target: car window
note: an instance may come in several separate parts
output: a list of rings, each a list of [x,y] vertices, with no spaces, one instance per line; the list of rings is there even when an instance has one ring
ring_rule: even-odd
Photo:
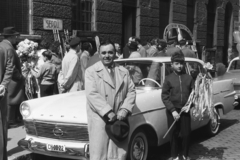
[[[159,88],[159,85],[161,85],[161,63],[152,62],[148,61],[138,61],[132,62],[126,61],[128,62],[116,62],[123,66],[128,70],[133,81],[136,87],[155,87]]]
[[[236,60],[232,62],[229,68],[229,70],[239,70],[240,68],[240,60]]]
[[[203,68],[202,64],[201,64],[197,62],[186,62],[188,63],[189,73],[195,81],[199,73],[203,73]]]

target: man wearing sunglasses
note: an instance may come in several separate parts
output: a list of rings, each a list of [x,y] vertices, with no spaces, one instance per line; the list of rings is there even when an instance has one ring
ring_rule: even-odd
[[[136,94],[134,85],[130,77],[129,72],[125,68],[114,63],[114,59],[116,58],[116,50],[114,45],[111,41],[107,40],[100,44],[99,55],[100,61],[96,63],[87,69],[85,73],[85,86],[87,101],[87,106],[88,126],[90,145],[90,160],[108,160],[106,159],[116,160],[120,159],[122,160],[126,159],[127,143],[117,142],[110,138],[105,129],[105,126],[118,120],[118,121],[127,120],[128,115],[132,112],[132,109],[135,103]]]

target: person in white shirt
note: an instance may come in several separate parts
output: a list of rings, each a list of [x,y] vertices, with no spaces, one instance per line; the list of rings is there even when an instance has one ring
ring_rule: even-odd
[[[76,37],[72,39],[70,43],[70,47],[71,47],[69,51],[65,56],[63,59],[62,64],[62,71],[59,75],[63,78],[62,79],[57,81],[60,83],[60,88],[62,92],[62,93],[67,92],[79,91],[82,90],[83,86],[82,73],[79,56],[77,54],[79,51],[81,47],[81,41],[79,37]]]

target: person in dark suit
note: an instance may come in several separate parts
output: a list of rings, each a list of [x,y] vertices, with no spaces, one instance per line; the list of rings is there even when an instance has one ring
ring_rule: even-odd
[[[195,52],[192,50],[188,48],[187,41],[184,39],[183,39],[179,41],[180,46],[183,53],[185,57],[197,58]]]
[[[8,96],[7,92],[9,87],[8,88],[10,81],[11,81],[14,69],[14,53],[15,51],[10,41],[16,42],[16,35],[18,35],[18,33],[13,28],[9,30],[9,28],[4,28],[4,31],[2,35],[12,35],[10,39],[8,40],[2,40],[4,41],[0,43],[0,117],[1,115],[0,122],[0,160],[7,160],[7,152],[6,148],[7,144],[7,112],[8,100]]]
[[[172,56],[175,52],[179,52],[180,50],[181,49],[176,47],[178,43],[178,40],[176,36],[172,36],[174,37],[168,37],[167,42],[167,48],[166,55],[168,56]]]
[[[6,27],[8,28],[4,28],[4,31],[2,35],[4,36],[4,40],[0,43],[0,47],[3,48],[4,52],[11,52],[11,53],[13,57],[13,62],[14,68],[12,78],[9,84],[8,89],[8,106],[7,119],[9,127],[17,127],[17,119],[20,120],[22,119],[19,109],[20,105],[26,98],[24,86],[25,86],[25,79],[23,75],[22,76],[21,65],[20,60],[13,46],[14,45],[16,44],[16,40],[19,34],[20,33],[16,32],[14,27]]]

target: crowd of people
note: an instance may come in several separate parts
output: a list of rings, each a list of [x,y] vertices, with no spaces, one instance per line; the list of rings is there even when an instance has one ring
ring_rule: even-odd
[[[70,41],[69,45],[69,49],[61,60],[59,50],[60,43],[54,42],[49,48],[45,49],[41,49],[39,52],[41,58],[38,61],[36,65],[32,67],[31,73],[39,80],[40,92],[40,97],[42,97],[60,93],[83,90],[85,82],[85,70],[90,66],[96,62],[100,60],[98,52],[92,54],[93,47],[90,42],[86,42],[82,43],[80,37],[75,37]],[[187,41],[184,39],[178,42],[177,37],[171,37],[166,41],[162,39],[156,38],[152,39],[150,43],[141,43],[141,39],[133,36],[134,37],[130,37],[128,42],[121,51],[121,45],[117,43],[114,43],[116,54],[115,59],[128,58],[152,57],[171,56],[175,51],[181,50],[185,57],[197,57],[195,52],[191,50],[189,46],[187,45]]]
[[[89,42],[82,43],[81,38],[77,37],[71,39],[68,50],[62,58],[59,50],[60,42],[55,42],[50,45],[42,42],[36,51],[38,58],[37,62],[30,65],[28,73],[35,77],[37,86],[39,87],[33,97],[35,98],[76,91],[86,90],[87,100],[87,109],[90,143],[90,149],[91,159],[104,159],[108,156],[113,159],[117,157],[125,160],[126,152],[121,144],[111,140],[108,136],[107,131],[101,129],[107,124],[111,124],[117,120],[124,121],[130,114],[135,103],[136,92],[135,87],[128,70],[120,66],[114,64],[114,59],[129,58],[152,57],[173,56],[177,53],[183,53],[180,55],[181,65],[185,57],[192,57],[197,58],[196,53],[191,49],[186,38],[178,41],[177,37],[169,37],[167,41],[157,38],[152,39],[151,42],[141,42],[141,38],[132,36],[122,50],[121,45],[117,43],[113,43],[108,40],[102,41],[97,48],[97,52],[92,55],[93,44]],[[25,85],[28,74],[23,74],[23,61],[18,55],[14,47],[17,41],[19,34],[14,27],[6,27],[3,31],[4,40],[0,44],[0,109],[1,113],[0,126],[0,147],[6,151],[0,153],[0,160],[6,158],[7,129],[13,127],[22,122],[22,118],[19,109],[21,102],[28,99],[25,93],[26,88]],[[179,117],[176,112],[180,109],[173,109],[169,101],[165,96],[164,100],[169,102],[166,105],[173,114],[174,119]],[[112,146],[111,153],[108,153],[109,146]],[[116,94],[121,94],[117,99],[115,98]],[[173,60],[173,61],[179,63],[179,61]],[[111,85],[105,85],[106,82]],[[102,97],[108,97],[104,100]]]

